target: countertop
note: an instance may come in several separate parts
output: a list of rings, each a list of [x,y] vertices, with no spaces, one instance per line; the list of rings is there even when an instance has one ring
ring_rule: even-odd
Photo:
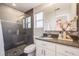
[[[70,41],[60,40],[56,38],[52,38],[44,37],[35,37],[36,39],[45,41],[55,43],[66,45],[74,47],[79,48],[79,42],[77,41]]]

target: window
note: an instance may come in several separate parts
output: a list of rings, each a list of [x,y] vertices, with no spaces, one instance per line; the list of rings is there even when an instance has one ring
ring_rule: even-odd
[[[25,26],[25,19],[23,19],[23,29],[27,28]]]
[[[31,16],[30,16],[26,18],[26,28],[31,28]]]
[[[25,20],[25,24],[26,30],[28,27],[27,26],[27,22],[28,18],[26,18]]]
[[[31,28],[31,17],[28,17],[27,20],[27,27],[30,28]]]
[[[41,12],[36,14],[35,15],[35,28],[43,28],[43,12]]]

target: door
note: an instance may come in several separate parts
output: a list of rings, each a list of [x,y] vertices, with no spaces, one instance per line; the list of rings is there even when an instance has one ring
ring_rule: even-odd
[[[47,56],[55,56],[55,50],[47,49],[45,49],[44,55]]]
[[[43,47],[39,46],[37,47],[36,48],[36,56],[44,56],[44,51]]]

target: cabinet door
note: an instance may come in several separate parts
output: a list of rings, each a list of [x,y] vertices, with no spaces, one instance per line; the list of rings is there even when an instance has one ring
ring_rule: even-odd
[[[45,49],[44,54],[46,56],[55,56],[55,50],[47,49]]]
[[[56,44],[56,55],[63,54],[63,55],[72,56],[79,56],[79,48],[77,48],[69,46],[58,44]]]
[[[38,46],[37,48],[36,46],[36,56],[44,56],[44,51],[43,47]]]
[[[40,55],[47,56],[54,56],[55,54],[55,44],[53,43],[48,42],[40,40],[36,40],[36,55]]]

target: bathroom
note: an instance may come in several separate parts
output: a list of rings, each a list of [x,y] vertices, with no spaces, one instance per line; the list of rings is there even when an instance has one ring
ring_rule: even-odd
[[[0,3],[0,24],[2,41],[3,47],[2,51],[3,51],[0,55],[7,56],[74,56],[79,55],[79,44],[78,40],[79,36],[78,37],[79,31],[78,25],[79,23],[78,19],[79,11],[79,4],[77,3],[57,3],[53,4],[47,3]],[[64,23],[62,26],[66,25],[64,26],[66,27],[60,28],[60,21],[58,25],[57,21],[63,20],[62,21],[62,23]],[[70,27],[69,25],[67,29],[66,30],[67,24],[70,25]],[[66,48],[71,49],[71,51],[67,50],[66,49]],[[62,50],[62,52],[60,48],[64,49]],[[67,34],[67,38],[66,36]]]

